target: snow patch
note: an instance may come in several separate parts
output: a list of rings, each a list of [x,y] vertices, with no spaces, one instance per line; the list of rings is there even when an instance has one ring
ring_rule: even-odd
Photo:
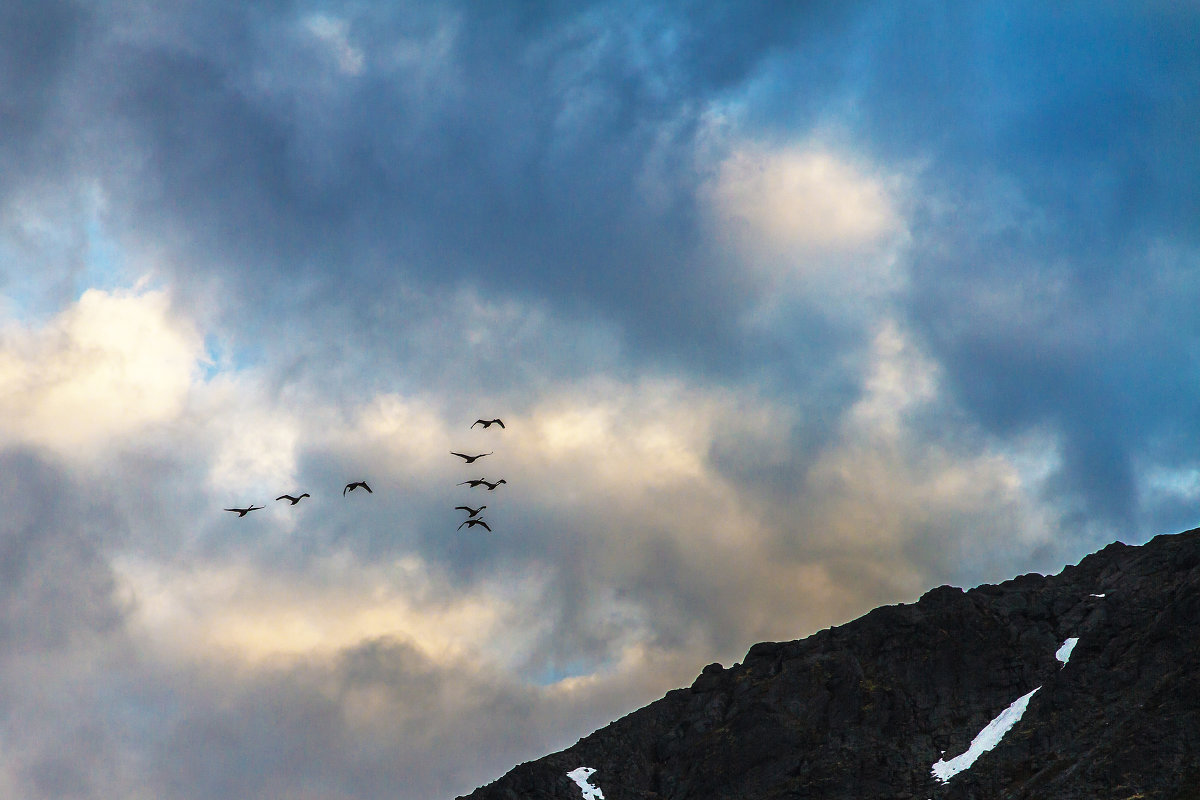
[[[1065,640],[1061,646],[1055,654],[1056,659],[1065,667],[1072,653],[1074,648],[1079,641],[1078,637],[1072,637]]]
[[[582,793],[583,800],[604,800],[604,794],[600,789],[592,785],[589,781],[590,777],[596,772],[596,769],[588,767],[580,767],[566,774],[570,778],[579,786]]]
[[[948,782],[951,777],[970,768],[979,756],[995,747],[1012,726],[1020,720],[1024,713],[1030,699],[1042,687],[1038,687],[1015,701],[987,725],[974,739],[966,752],[950,760],[940,759],[931,768],[932,774],[943,783]]]

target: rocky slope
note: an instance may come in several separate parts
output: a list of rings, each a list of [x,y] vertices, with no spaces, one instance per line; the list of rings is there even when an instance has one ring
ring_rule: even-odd
[[[1029,575],[967,591],[949,587],[934,588],[914,604],[881,607],[854,621],[796,641],[753,645],[740,665],[706,667],[689,689],[680,689],[590,735],[569,749],[523,765],[469,795],[470,800],[580,800],[595,785],[607,800],[715,800],[719,798],[901,799],[1050,798],[1065,800],[1200,799],[1200,530],[1156,538],[1140,548],[1114,543],[1055,576]],[[1013,725],[1005,731],[988,724],[999,717]],[[1022,712],[1012,704],[1036,689]]]

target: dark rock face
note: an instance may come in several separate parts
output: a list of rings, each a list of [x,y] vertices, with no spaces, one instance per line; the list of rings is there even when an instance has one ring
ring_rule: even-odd
[[[468,796],[472,800],[579,800],[582,792],[566,773],[582,765],[597,768],[592,780],[608,800],[826,799],[1069,800],[1200,800],[1200,530],[1156,538],[1140,548],[1114,543],[1054,577],[1031,575],[966,591],[944,586],[930,591],[915,604],[881,607],[850,623],[793,642],[757,644],[731,669],[709,664],[689,689],[680,689],[590,735],[565,751],[522,765]],[[1018,698],[1039,687],[1018,722],[968,768],[943,782],[930,771],[934,763],[966,752],[978,733]],[[1065,666],[1054,654],[1072,636],[1079,640]]]

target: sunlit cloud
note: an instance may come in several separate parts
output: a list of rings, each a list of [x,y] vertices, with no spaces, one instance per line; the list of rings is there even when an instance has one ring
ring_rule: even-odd
[[[858,250],[875,244],[902,224],[894,207],[893,188],[887,178],[870,174],[836,152],[813,142],[800,145],[774,149],[751,144],[735,150],[720,166],[709,194],[715,210],[743,243],[788,251]]]
[[[129,436],[150,425],[169,421],[181,412],[204,357],[202,337],[192,325],[172,314],[169,296],[161,290],[114,291],[87,290],[76,303],[43,325],[31,326],[9,323],[0,335],[0,436],[10,442],[21,442],[65,451],[94,448]]]
[[[349,557],[334,554],[311,561],[304,572],[263,570],[261,566],[229,561],[188,566],[163,564],[132,557],[119,559],[115,565],[133,605],[132,625],[152,648],[201,662],[216,655],[252,664],[306,657],[330,657],[338,651],[380,638],[404,641],[435,662],[487,656],[489,662],[503,667],[514,649],[510,625],[516,621],[515,604],[531,605],[536,577],[507,574],[504,581],[471,588],[451,585],[435,566],[410,554],[385,565],[365,565]]]

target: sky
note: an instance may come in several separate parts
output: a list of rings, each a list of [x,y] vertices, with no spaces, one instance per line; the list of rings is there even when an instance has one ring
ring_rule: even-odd
[[[1051,573],[1116,539],[1133,544],[1200,524],[1200,47],[1200,7],[1190,3],[573,2],[11,1],[0,6],[0,795],[27,798],[352,800],[452,798],[577,739],[765,640],[793,640],[943,584],[969,587],[1031,571]],[[484,503],[491,531],[463,527],[458,505]],[[493,492],[457,484],[479,477],[508,481]],[[494,453],[469,466],[449,452]],[[223,508],[264,505],[242,519]],[[274,497],[310,492],[296,507]]]

